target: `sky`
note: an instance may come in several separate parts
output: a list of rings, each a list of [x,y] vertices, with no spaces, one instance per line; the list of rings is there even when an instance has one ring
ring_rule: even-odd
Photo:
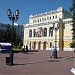
[[[46,12],[53,10],[55,10],[59,7],[63,7],[65,9],[69,11],[69,7],[70,8],[72,4],[72,0],[0,0],[0,23],[9,24],[13,23],[9,20],[7,13],[8,9],[10,8],[13,14],[15,15],[15,12],[18,8],[19,12],[19,17],[17,23],[20,24],[25,24],[29,22],[29,17],[30,15],[34,15]]]

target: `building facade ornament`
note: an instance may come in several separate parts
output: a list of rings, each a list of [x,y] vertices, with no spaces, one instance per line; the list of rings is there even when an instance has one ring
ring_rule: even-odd
[[[72,23],[71,14],[67,11],[61,7],[57,8],[57,10],[54,10],[47,12],[35,15],[30,15],[29,18],[29,23],[27,24],[25,24],[24,29],[24,39],[23,43],[28,45],[29,50],[30,49],[41,50],[51,50],[51,45],[54,45],[57,49],[58,50],[72,50],[72,48],[70,48],[70,44],[72,41],[72,36],[71,32],[72,34],[71,27],[72,29],[71,25]]]

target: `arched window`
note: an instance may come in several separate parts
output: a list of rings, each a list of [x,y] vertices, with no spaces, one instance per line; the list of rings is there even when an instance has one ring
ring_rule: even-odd
[[[57,14],[56,17],[57,19]]]
[[[34,29],[33,36],[36,37],[36,29]]]
[[[41,23],[41,18],[40,21]]]
[[[31,48],[31,40],[30,42],[30,50]]]
[[[53,27],[49,27],[49,36],[53,36]]]
[[[47,36],[47,28],[44,28],[44,36]]]
[[[50,19],[51,21],[51,16]]]
[[[29,33],[29,37],[32,37],[32,30],[30,28]]]
[[[49,20],[49,17],[47,17],[47,20]]]
[[[53,18],[54,20],[54,15]]]

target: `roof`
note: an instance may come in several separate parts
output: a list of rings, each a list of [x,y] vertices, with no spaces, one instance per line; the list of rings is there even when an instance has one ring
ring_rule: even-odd
[[[11,44],[9,43],[0,43],[2,45],[7,46],[11,46]]]

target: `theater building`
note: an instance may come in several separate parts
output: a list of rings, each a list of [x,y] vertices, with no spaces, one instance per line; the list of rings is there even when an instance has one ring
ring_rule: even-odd
[[[30,15],[29,18],[29,23],[24,25],[24,39],[23,41],[24,45],[28,45],[29,50],[30,49],[41,50],[49,50],[51,49],[51,45],[53,45],[58,49],[56,50],[61,50],[65,51],[67,50],[69,51],[70,50],[71,52],[72,48],[70,48],[70,44],[72,41],[72,30],[71,32],[72,26],[71,27],[72,21],[71,16],[70,12],[69,12],[61,7],[59,7],[55,10],[52,10],[48,12],[42,13],[35,15]]]

